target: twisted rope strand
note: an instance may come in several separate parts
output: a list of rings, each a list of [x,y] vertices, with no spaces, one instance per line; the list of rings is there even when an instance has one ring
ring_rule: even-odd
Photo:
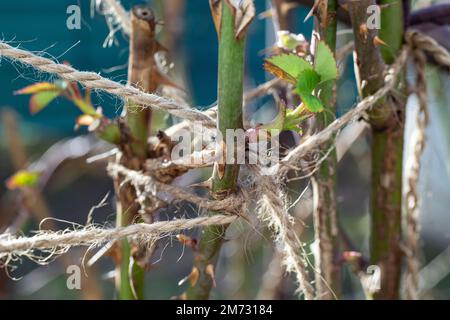
[[[70,66],[56,63],[50,59],[39,56],[30,52],[13,47],[0,40],[0,55],[20,62],[31,66],[39,70],[49,73],[56,74],[63,79],[69,81],[76,81],[91,89],[99,89],[109,93],[123,98],[140,105],[164,110],[178,117],[192,121],[196,121],[208,126],[214,126],[215,122],[212,118],[197,110],[184,106],[179,105],[172,101],[152,93],[146,93],[136,88],[126,85],[121,84],[105,78],[94,72],[89,72],[79,71]]]
[[[430,54],[439,65],[445,67],[450,68],[450,54],[445,48],[440,45],[432,38],[424,34],[417,31],[411,31],[406,34],[406,38],[409,43],[417,49],[419,49]]]
[[[9,234],[4,234],[0,235],[0,259],[10,255],[19,256],[30,255],[30,251],[39,250],[56,250],[59,248],[69,248],[75,246],[86,246],[97,245],[111,241],[118,240],[127,237],[143,237],[148,236],[157,237],[177,231],[212,225],[222,225],[229,224],[237,219],[237,216],[223,215],[214,215],[206,217],[200,217],[192,219],[181,219],[157,222],[151,224],[139,223],[120,228],[106,229],[90,226],[80,230],[76,230],[60,232],[46,231],[40,231],[37,235],[30,237],[19,237]]]
[[[146,192],[150,192],[155,196],[158,191],[168,193],[174,196],[177,201],[182,200],[190,202],[197,205],[198,207],[213,211],[218,211],[227,212],[233,214],[240,214],[244,201],[242,197],[238,195],[232,195],[222,200],[212,200],[201,197],[198,196],[181,188],[160,182],[150,176],[142,174],[142,172],[131,170],[117,163],[109,163],[107,169],[109,174],[114,177],[121,175],[125,176],[125,182],[130,181],[133,186],[142,186]]]
[[[406,257],[407,263],[406,286],[405,284],[407,298],[417,300],[418,296],[419,268],[420,268],[419,260],[420,248],[419,244],[420,234],[420,225],[419,220],[420,206],[420,200],[418,188],[418,183],[420,174],[421,158],[425,147],[426,137],[426,129],[429,119],[427,100],[426,67],[426,56],[422,50],[417,49],[412,51],[417,75],[416,92],[419,103],[419,109],[417,113],[416,120],[417,125],[415,134],[412,139],[414,143],[414,148],[407,173],[407,177],[406,208]]]
[[[268,224],[269,228],[273,229],[276,242],[280,244],[283,257],[283,262],[287,271],[295,274],[298,284],[298,290],[303,293],[305,299],[310,300],[314,299],[315,294],[306,268],[308,264],[302,243],[298,237],[293,226],[293,217],[288,213],[284,195],[281,188],[277,187],[278,183],[270,176],[266,176],[261,174],[257,166],[248,166],[255,176],[255,182],[257,186],[256,194],[261,195],[257,203],[259,208],[258,213],[259,218]]]

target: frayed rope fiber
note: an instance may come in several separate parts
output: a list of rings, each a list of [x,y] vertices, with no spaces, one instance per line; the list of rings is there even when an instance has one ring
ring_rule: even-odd
[[[223,225],[230,224],[238,218],[237,216],[225,215],[213,215],[213,216],[193,218],[194,219],[181,219],[157,222],[150,224],[140,223],[118,228],[106,229],[92,226],[88,226],[80,230],[58,231],[60,232],[46,231],[38,231],[37,234],[31,237],[19,237],[7,233],[0,235],[0,260],[10,255],[17,256],[25,256],[36,250],[48,250],[62,248],[68,248],[76,246],[86,246],[99,245],[110,241],[117,240],[127,237],[146,238],[144,237],[157,238],[163,235],[182,230],[213,225]]]
[[[286,202],[286,198],[281,187],[282,183],[276,180],[271,176],[265,176],[260,174],[258,166],[249,166],[255,177],[258,187],[257,193],[262,195],[257,202],[258,214],[259,219],[267,224],[269,228],[273,230],[275,241],[280,245],[283,258],[282,262],[288,272],[295,274],[299,289],[303,293],[305,300],[310,300],[314,299],[314,289],[309,278],[307,269],[308,261],[304,251],[303,244],[297,235],[293,227],[294,223],[293,217],[289,214]]]
[[[142,172],[129,169],[119,164],[113,163],[109,163],[107,169],[108,173],[113,177],[120,175],[124,176],[126,182],[130,182],[135,188],[143,186],[145,191],[153,195],[157,195],[157,192],[165,192],[171,194],[175,199],[176,202],[181,200],[190,202],[201,208],[213,211],[227,212],[233,214],[239,214],[242,210],[242,208],[245,204],[243,197],[239,195],[232,195],[222,200],[212,200],[198,196],[181,188],[160,182],[148,175],[144,175]]]
[[[42,57],[30,52],[13,47],[0,40],[0,55],[20,62],[31,66],[39,70],[57,75],[63,79],[69,81],[76,81],[88,88],[102,90],[111,94],[119,96],[125,99],[143,106],[147,106],[151,108],[162,109],[175,116],[192,121],[200,122],[207,126],[214,126],[215,122],[213,119],[201,112],[191,108],[177,104],[175,102],[152,93],[146,93],[136,88],[107,79],[94,72],[89,72],[79,71],[68,65],[56,63],[50,59]]]
[[[131,21],[130,17],[128,13],[123,7],[118,0],[103,0],[100,2],[104,5],[106,10],[106,14],[111,14],[120,25],[124,33],[129,36],[131,33]]]

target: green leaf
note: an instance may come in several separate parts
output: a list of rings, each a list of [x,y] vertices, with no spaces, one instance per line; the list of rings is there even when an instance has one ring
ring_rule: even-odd
[[[288,110],[286,114],[286,118],[284,124],[283,130],[291,130],[299,132],[301,132],[301,128],[299,128],[300,123],[304,120],[305,116],[300,115],[304,112],[300,109],[303,109],[303,104],[302,104],[294,110]]]
[[[312,93],[320,81],[320,77],[315,70],[304,70],[299,74],[298,79],[296,86],[296,92],[300,94],[305,93]]]
[[[316,113],[320,112],[324,110],[323,104],[322,103],[318,98],[311,94],[304,93],[300,95],[301,98],[303,103],[307,109],[311,112]]]
[[[315,113],[323,111],[323,105],[319,99],[313,95],[313,92],[319,83],[320,79],[319,75],[313,70],[305,70],[300,73],[296,87],[295,91],[300,97],[303,103],[307,109],[311,112]]]
[[[327,107],[332,106],[334,102],[333,102],[335,99],[334,95],[335,95],[334,85],[335,87],[335,80],[327,80],[329,81],[322,82],[318,84],[315,90],[315,92],[320,99],[326,108]]]
[[[284,80],[286,80],[295,84],[298,77],[301,72],[305,70],[312,70],[312,65],[304,59],[300,57],[295,54],[283,54],[279,55],[273,56],[266,60],[264,67],[267,71]]]
[[[334,56],[332,52],[325,42],[320,41],[317,46],[315,56],[314,68],[317,73],[320,77],[320,81],[322,82],[335,79],[337,78],[338,72]]]
[[[61,92],[59,91],[43,91],[35,94],[31,97],[30,102],[30,111],[33,115],[34,114],[40,111],[61,94]]]

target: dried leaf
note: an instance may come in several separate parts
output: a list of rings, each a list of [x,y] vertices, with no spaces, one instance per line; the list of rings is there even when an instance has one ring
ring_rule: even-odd
[[[268,60],[266,60],[264,64],[264,69],[267,71],[271,73],[278,78],[294,84],[296,83],[296,81],[295,77],[293,77],[287,72],[279,67]]]
[[[21,170],[17,172],[5,182],[8,189],[12,190],[24,187],[30,186],[34,186],[38,184],[40,173],[38,172],[25,170]]]
[[[312,65],[302,58],[295,54],[289,53],[291,54],[284,54],[273,56],[267,59],[266,60],[264,66],[265,70],[273,74],[277,77],[286,81],[296,84],[298,76],[303,70],[312,69]]]
[[[214,24],[218,35],[220,34],[221,21],[222,17],[222,11],[221,0],[210,0],[209,3],[210,3],[210,7],[212,14]]]
[[[282,15],[285,16],[289,13],[289,11],[300,6],[300,3],[298,3],[291,1],[293,2],[283,2],[282,1],[280,10]]]
[[[235,36],[237,39],[241,39],[251,22],[255,16],[255,8],[252,0],[225,0],[227,5],[231,8],[234,17],[235,25]],[[215,27],[218,35],[220,36],[220,32],[222,16],[222,0],[210,0],[210,6]]]
[[[241,39],[244,35],[248,27],[255,16],[255,8],[252,0],[241,0],[237,1],[229,0],[228,1],[235,9],[235,35],[237,39]]]

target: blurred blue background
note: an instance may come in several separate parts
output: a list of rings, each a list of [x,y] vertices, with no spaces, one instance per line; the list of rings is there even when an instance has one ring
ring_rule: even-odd
[[[91,16],[91,0],[0,0],[0,24],[1,38],[11,44],[55,59],[60,62],[67,61],[77,69],[97,72],[107,78],[125,83],[127,75],[128,41],[119,31],[115,36],[116,42],[111,48],[103,45],[109,33],[104,17],[96,12]],[[450,239],[448,210],[450,195],[450,153],[448,91],[450,80],[448,75],[434,71],[430,94],[432,120],[428,131],[429,139],[424,156],[423,177],[421,187],[426,200],[422,217],[423,226],[424,260],[430,261],[443,252],[445,268],[450,265]],[[51,80],[55,77],[4,59],[0,59],[0,109],[10,107],[19,114],[19,134],[25,145],[31,162],[39,158],[51,144],[63,138],[72,137],[86,133],[85,129],[74,130],[75,119],[80,112],[71,104],[60,98],[33,117],[28,110],[29,96],[16,96],[12,92],[35,82]],[[164,28],[181,27],[182,34],[172,46],[172,54],[177,57],[175,68],[183,79],[174,78],[175,83],[184,83],[191,105],[205,107],[215,102],[217,82],[217,38],[207,0],[186,0],[182,16],[183,25],[178,26],[179,21],[164,21]],[[86,165],[84,159],[72,164],[67,164],[54,175],[43,193],[52,212],[57,218],[83,223],[90,208],[101,200],[109,191],[112,195],[112,185],[103,168]],[[352,147],[339,166],[339,211],[341,222],[348,227],[350,235],[363,253],[368,247],[368,205],[370,158],[368,136],[362,136]],[[227,264],[230,269],[226,275],[218,273],[218,279],[223,281],[223,292],[214,293],[220,297],[225,291],[227,298],[254,297],[264,271],[271,257],[271,239],[262,240],[251,229],[242,239],[236,233],[224,251],[222,264]],[[56,265],[41,267],[29,263],[20,266],[16,276],[26,275],[22,281],[11,282],[0,269],[0,299],[5,292],[14,298],[80,298],[79,294],[66,290],[64,272]],[[182,291],[176,282],[191,272],[190,255],[186,252],[181,264],[179,260],[182,249],[171,243],[176,248],[165,251],[164,257],[149,275],[148,298],[168,298]],[[248,34],[246,62],[246,86],[248,90],[271,78],[263,70],[264,50],[274,41],[272,21],[265,19],[254,19]],[[338,85],[338,116],[357,101],[352,60],[350,56],[341,68],[342,73]],[[4,135],[0,134],[0,202],[10,207],[12,195],[6,191],[3,181],[14,172]],[[104,298],[113,298],[113,284],[103,279],[113,266],[109,258],[98,267],[99,272],[87,282],[102,287]],[[94,104],[102,106],[105,113],[112,117],[120,113],[121,103],[117,98],[99,92],[93,94]],[[291,13],[295,31],[310,39],[313,19],[303,22],[308,8],[297,8]],[[82,21],[81,30],[68,30],[66,26],[67,7],[75,4],[81,7]],[[448,273],[442,272],[441,278],[429,283],[435,297],[449,297],[450,284]],[[114,220],[114,209],[112,205],[96,211],[96,221]],[[255,0],[257,14],[262,13],[268,8],[265,0]],[[266,97],[254,102],[253,109],[271,104],[271,99]],[[294,298],[293,287],[288,285],[281,298]],[[341,44],[349,40],[348,32],[341,32],[337,42]],[[407,147],[413,124],[411,118],[406,129]],[[143,2],[122,0],[123,5],[128,9],[134,4]],[[28,223],[22,228],[25,232],[36,228],[36,224]],[[347,282],[348,298],[362,297],[354,294]],[[162,0],[153,0],[153,6],[159,8]],[[253,248],[247,237],[258,242]],[[0,215],[5,212],[0,206]],[[296,191],[303,190],[298,185]],[[3,120],[0,129],[3,133]],[[161,33],[163,45],[165,40]]]
[[[105,77],[119,81],[126,81],[128,50],[128,41],[120,33],[116,34],[116,44],[105,48],[103,44],[109,32],[104,17],[96,13],[91,16],[91,0],[76,1],[72,0],[43,0],[39,1],[25,0],[2,0],[0,15],[0,27],[2,39],[22,48],[36,52],[46,52],[48,56],[56,59],[60,62],[67,61],[77,69],[98,72]],[[193,105],[208,106],[216,100],[217,70],[217,37],[212,21],[208,1],[186,1],[184,11],[184,35],[177,47],[181,52],[188,88],[193,100]],[[19,112],[26,124],[31,123],[38,133],[42,133],[39,128],[45,127],[45,135],[73,135],[74,119],[78,113],[77,109],[60,99],[35,116],[30,115],[28,108],[29,96],[15,96],[12,92],[32,83],[50,79],[49,75],[3,60],[0,71],[0,106],[10,106]],[[247,46],[247,74],[251,85],[256,85],[265,81],[266,75],[262,67],[263,61],[263,51],[266,47],[266,20],[255,19],[250,31]],[[67,30],[66,20],[69,16],[66,12],[67,7],[74,4],[80,5],[82,13],[82,25],[80,30]],[[102,93],[95,101],[104,107],[104,111],[111,115],[118,113],[120,102]],[[298,31],[309,37],[312,25],[312,18],[306,23],[301,23],[303,19],[298,17]],[[256,1],[257,13],[265,12],[265,1]],[[125,8],[143,1],[123,1]],[[306,8],[296,12],[303,17],[307,14]],[[172,22],[165,21],[166,26]]]

